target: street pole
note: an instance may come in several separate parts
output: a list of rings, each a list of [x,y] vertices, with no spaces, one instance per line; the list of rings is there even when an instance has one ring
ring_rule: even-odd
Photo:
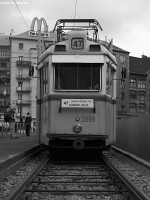
[[[5,88],[4,91],[4,117],[6,113],[6,96],[7,92]]]
[[[20,136],[21,134],[21,123],[22,113],[21,100],[20,101]]]

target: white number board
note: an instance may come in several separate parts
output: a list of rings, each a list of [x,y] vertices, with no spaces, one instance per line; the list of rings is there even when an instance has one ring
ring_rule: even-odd
[[[61,107],[64,108],[94,108],[94,100],[92,99],[62,99],[61,102]]]

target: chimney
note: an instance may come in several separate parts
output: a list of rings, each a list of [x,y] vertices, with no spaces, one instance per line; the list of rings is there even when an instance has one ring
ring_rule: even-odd
[[[146,58],[148,56],[144,55],[144,54],[143,52],[142,58]]]

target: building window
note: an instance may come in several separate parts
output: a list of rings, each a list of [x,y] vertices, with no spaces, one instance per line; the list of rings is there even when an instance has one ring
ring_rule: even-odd
[[[18,107],[18,113],[22,113],[22,107]]]
[[[23,73],[23,69],[21,68],[22,69],[18,69],[18,73],[19,77],[22,77]]]
[[[120,86],[121,88],[125,88],[125,80],[121,80],[120,82]]]
[[[145,89],[146,87],[146,82],[142,80],[138,80],[138,88]]]
[[[125,113],[126,112],[125,109],[125,105],[121,105],[121,113]]]
[[[146,99],[146,93],[141,91],[138,92],[138,97],[139,101],[145,101]]]
[[[135,78],[131,78],[130,81],[130,87],[132,88],[136,88],[136,79]]]
[[[19,56],[19,61],[23,61],[23,56]]]
[[[24,44],[23,43],[19,43],[19,50],[22,50],[24,46]]]
[[[146,109],[146,108],[145,104],[139,104],[138,107],[138,112],[141,113],[145,113]]]
[[[121,64],[125,63],[125,56],[121,55],[120,58],[120,60]]]
[[[124,101],[125,99],[125,93],[123,92],[121,92],[121,100]]]
[[[1,51],[1,56],[7,56],[7,51]]]
[[[137,113],[137,105],[132,103],[130,105],[130,113]]]
[[[130,93],[130,100],[137,100],[137,91],[131,90]]]
[[[4,71],[6,69],[7,63],[1,63],[1,67]]]
[[[23,86],[23,82],[22,81],[18,81],[18,87],[22,87]]]
[[[22,94],[18,94],[18,100],[22,100]]]

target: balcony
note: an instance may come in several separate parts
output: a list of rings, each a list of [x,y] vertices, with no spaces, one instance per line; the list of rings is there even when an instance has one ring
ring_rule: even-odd
[[[1,56],[0,54],[0,59],[3,60],[10,60],[10,55]]]
[[[17,100],[16,102],[17,106],[18,104],[21,105],[30,105],[31,104],[31,100]]]
[[[16,87],[16,91],[19,92],[31,92],[31,87]]]
[[[28,75],[24,74],[17,74],[16,77],[18,79],[26,79],[30,80],[32,78]]]
[[[31,61],[17,61],[17,64],[16,62],[17,66],[22,67],[30,67],[31,65]]]

